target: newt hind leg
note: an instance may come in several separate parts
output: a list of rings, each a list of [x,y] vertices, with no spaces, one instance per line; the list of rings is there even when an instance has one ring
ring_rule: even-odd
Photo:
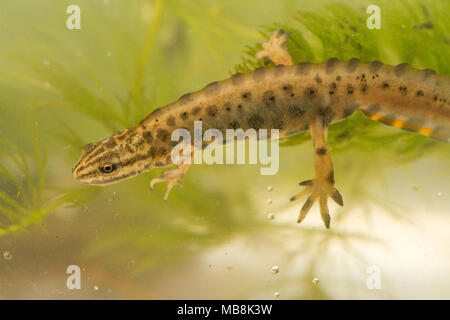
[[[265,58],[269,59],[276,64],[287,65],[293,65],[293,60],[285,45],[285,43],[291,33],[285,33],[282,29],[277,31],[273,32],[268,41],[262,42],[262,50],[256,53],[256,58],[261,59]]]
[[[309,195],[309,196],[302,208],[298,220],[299,224],[306,216],[315,201],[318,200],[322,219],[327,229],[330,227],[330,217],[327,203],[328,197],[330,197],[341,206],[343,206],[343,199],[339,192],[334,186],[334,173],[331,160],[327,150],[326,140],[327,134],[327,125],[319,116],[310,124],[310,129],[313,141],[313,145],[315,149],[315,179],[300,182],[301,186],[307,187],[289,200],[293,201],[305,195]]]

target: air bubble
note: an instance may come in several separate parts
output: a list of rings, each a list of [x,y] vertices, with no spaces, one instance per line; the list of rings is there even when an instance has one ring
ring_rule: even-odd
[[[273,188],[270,184],[267,188],[267,191],[271,192],[273,189]]]
[[[273,200],[272,199],[268,199],[267,202],[267,204],[272,204]]]
[[[440,197],[444,196],[443,195],[443,193],[441,192],[437,192],[437,196]]]
[[[95,292],[96,291],[100,288],[96,285],[94,287]]]
[[[111,57],[112,56],[112,52],[111,51],[107,51],[107,53],[106,53],[108,57]]]
[[[11,252],[7,251],[5,251],[3,255],[5,259],[9,261],[10,260],[12,259],[12,256]]]
[[[272,266],[271,270],[273,274],[277,274],[279,273],[279,269],[278,265],[273,265],[275,266]]]
[[[279,292],[275,292],[274,295],[275,298],[279,298],[280,294]]]
[[[315,278],[311,281],[315,284],[318,284],[320,282],[319,278]]]
[[[267,216],[267,217],[269,220],[273,220],[275,217],[273,213],[269,213]]]

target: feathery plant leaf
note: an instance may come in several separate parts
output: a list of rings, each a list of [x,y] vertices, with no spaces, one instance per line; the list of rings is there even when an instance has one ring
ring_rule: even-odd
[[[14,144],[4,139],[0,139],[0,184],[3,188],[0,192],[0,237],[12,233],[23,230],[42,221],[44,217],[66,203],[73,203],[95,190],[84,188],[79,188],[67,191],[59,192],[48,200],[44,201],[42,195],[45,188],[46,170],[46,152],[42,150],[37,129],[35,108],[29,115],[28,127],[32,141],[33,151],[33,165],[29,165],[30,161],[21,149]]]

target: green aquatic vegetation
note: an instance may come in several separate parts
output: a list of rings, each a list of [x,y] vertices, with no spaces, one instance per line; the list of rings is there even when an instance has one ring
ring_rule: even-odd
[[[18,147],[14,144],[4,139],[0,139],[0,237],[20,231],[22,231],[31,226],[42,222],[45,217],[56,209],[68,203],[81,203],[87,193],[92,193],[93,190],[88,190],[84,188],[78,188],[66,191],[62,190],[54,190],[50,198],[48,195],[48,189],[46,185],[47,159],[47,153],[42,148],[37,130],[38,124],[33,120],[29,120],[28,127],[32,141],[32,145],[33,153],[31,158]],[[35,112],[31,115],[35,116]]]

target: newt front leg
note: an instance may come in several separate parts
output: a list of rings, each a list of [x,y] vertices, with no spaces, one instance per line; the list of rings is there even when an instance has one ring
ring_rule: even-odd
[[[176,168],[163,171],[160,177],[152,179],[150,183],[150,189],[153,190],[154,184],[162,182],[168,182],[166,189],[165,195],[164,196],[164,200],[167,200],[170,192],[175,185],[179,185],[182,189],[182,180],[185,174],[189,168],[191,164],[182,164],[178,164]]]
[[[309,196],[302,208],[298,220],[297,220],[299,224],[306,216],[313,204],[315,200],[319,199],[320,210],[322,219],[326,227],[330,228],[330,218],[327,203],[328,196],[330,197],[337,203],[343,207],[343,202],[342,197],[339,192],[334,186],[334,173],[332,163],[328,153],[326,140],[327,136],[327,125],[320,117],[316,117],[310,125],[310,130],[313,141],[313,145],[315,150],[315,179],[301,182],[300,185],[307,187],[289,200],[293,201],[305,195],[309,195]]]

